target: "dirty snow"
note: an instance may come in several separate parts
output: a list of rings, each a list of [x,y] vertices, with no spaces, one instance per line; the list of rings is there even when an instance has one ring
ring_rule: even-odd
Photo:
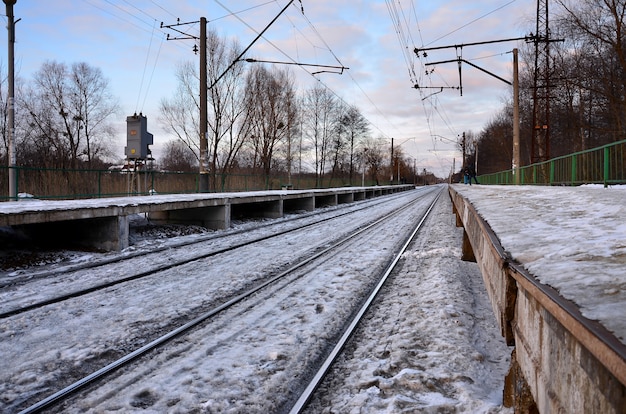
[[[492,312],[479,270],[475,264],[461,261],[462,230],[455,227],[455,219],[451,212],[451,203],[446,193],[440,200],[420,237],[404,255],[399,271],[392,276],[335,367],[330,371],[305,413],[437,413],[441,412],[480,413],[514,412],[501,406],[503,382],[508,366],[510,352],[501,337]]]
[[[505,250],[541,282],[554,288],[565,298],[575,303],[586,318],[598,321],[616,336],[621,342],[626,344],[626,213],[626,186],[617,186],[606,188],[595,186],[567,187],[454,185],[455,190],[467,198],[495,232]]]
[[[382,412],[512,412],[501,406],[503,382],[511,351],[500,337],[477,266],[460,260],[462,231],[456,228],[450,202],[444,190],[431,219],[427,220],[424,236],[405,253],[398,273],[394,275],[348,348],[341,363],[322,385],[318,399],[312,402],[311,412],[377,413]],[[324,337],[317,337],[315,331],[300,329],[301,318],[315,319],[315,315],[341,311],[309,299],[321,293],[350,297],[350,290],[332,283],[332,289],[320,282],[307,284],[307,312],[288,324],[281,314],[245,335],[240,345],[223,348],[229,334],[216,332],[210,344],[197,348],[190,344],[203,342],[177,343],[176,347],[189,350],[189,355],[164,352],[165,366],[156,373],[146,367],[145,378],[154,382],[141,382],[141,375],[120,376],[120,382],[82,401],[71,410],[97,412],[104,406],[111,411],[172,412],[194,410],[201,412],[267,412],[267,397],[280,399],[279,393],[288,391],[292,372],[283,369],[287,363],[282,349],[300,343],[318,344]],[[191,306],[188,301],[171,300],[171,305],[144,300],[155,289],[168,291],[164,283],[144,283],[141,287],[142,294],[113,296],[96,300],[81,299],[83,311],[70,310],[65,321],[50,321],[47,312],[40,312],[37,320],[21,326],[18,321],[0,320],[0,343],[4,349],[0,369],[5,377],[1,403],[10,407],[11,399],[20,397],[10,393],[11,380],[26,384],[46,379],[46,367],[32,366],[30,360],[47,353],[56,364],[67,364],[74,360],[86,362],[89,367],[97,368],[95,357],[112,351],[114,344],[102,338],[89,345],[66,338],[62,349],[49,345],[54,334],[73,335],[72,327],[90,323],[92,310],[119,308],[118,299],[123,297],[124,312],[119,314],[100,310],[100,332],[95,338],[122,324],[121,330],[132,338],[133,329],[139,329],[142,321],[162,319],[169,306],[182,314]],[[205,286],[212,287],[211,275],[227,275],[233,285],[244,284],[241,279],[259,272],[260,263],[268,260],[267,252],[253,249],[235,262],[222,265],[206,279]],[[360,255],[342,265],[335,261],[320,271],[320,277],[334,275],[347,279],[369,266],[380,244],[361,249]],[[21,358],[17,349],[10,351],[16,337],[27,333],[34,336],[31,358]],[[162,279],[174,281],[197,276],[196,269],[191,265]],[[219,386],[212,397],[203,399],[195,405],[185,405],[207,391],[208,376]],[[284,298],[283,310],[301,306],[295,293]],[[272,376],[272,382],[258,384],[245,373]],[[38,280],[36,294],[46,294],[45,289],[59,289],[52,283],[47,285]],[[175,293],[190,299],[203,293],[190,289]],[[328,226],[327,238],[349,225]],[[294,251],[303,248],[302,241],[292,240],[289,245]],[[284,251],[284,246],[272,246],[270,241],[263,249]],[[245,388],[246,396],[245,410],[239,400]],[[323,240],[323,233],[307,239]],[[276,311],[266,307],[263,312],[271,314]],[[168,356],[177,363],[167,364]],[[178,381],[182,373],[188,380]]]

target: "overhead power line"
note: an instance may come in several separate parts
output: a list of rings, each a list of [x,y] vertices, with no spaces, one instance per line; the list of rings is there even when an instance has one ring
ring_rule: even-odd
[[[489,12],[484,14],[473,20],[461,26],[456,29],[431,41],[429,44],[432,44],[457,32],[467,27],[500,10],[504,8],[517,1],[518,0],[512,0],[507,3]]]

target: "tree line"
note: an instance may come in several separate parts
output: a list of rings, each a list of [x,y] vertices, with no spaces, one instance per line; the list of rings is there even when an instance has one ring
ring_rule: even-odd
[[[208,92],[209,124],[208,170],[210,174],[210,186],[220,188],[220,180],[233,173],[261,174],[268,177],[272,174],[314,174],[318,188],[338,178],[347,184],[358,184],[365,174],[369,180],[388,182],[393,163],[394,171],[399,168],[405,181],[415,182],[416,176],[411,160],[398,151],[392,164],[388,143],[380,144],[385,140],[372,137],[368,122],[357,106],[349,104],[322,85],[299,91],[291,72],[278,66],[241,62],[226,70],[242,51],[236,40],[228,42],[213,31],[207,33],[208,63],[207,83],[211,86]],[[178,87],[173,96],[162,100],[160,106],[160,120],[168,132],[179,139],[168,143],[161,165],[168,170],[197,171],[200,160],[198,113],[201,105],[198,99],[199,78],[195,64],[183,63],[176,68]],[[430,181],[434,183],[434,176],[428,175]]]
[[[550,43],[551,66],[549,91],[550,107],[550,131],[549,154],[552,158],[626,139],[626,27],[624,19],[626,15],[626,0],[555,0],[550,19],[551,38],[564,41]],[[467,164],[474,165],[478,153],[478,174],[485,174],[512,169],[512,119],[513,107],[512,99],[477,133],[467,132],[466,137]],[[522,165],[530,165],[532,156],[533,104],[534,45],[530,43],[520,49],[520,134]]]

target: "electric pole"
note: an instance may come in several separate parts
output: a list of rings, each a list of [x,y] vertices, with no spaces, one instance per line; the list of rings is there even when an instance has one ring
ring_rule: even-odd
[[[533,85],[533,126],[531,148],[531,163],[547,161],[550,157],[550,89],[553,85],[551,83],[551,68],[550,43],[563,41],[563,39],[550,39],[548,0],[537,0],[536,33],[534,39],[535,51]]]
[[[209,86],[207,80],[207,65],[206,48],[207,44],[206,27],[207,19],[201,16],[200,23],[200,108],[200,177],[199,188],[200,192],[207,192],[209,189],[209,166],[208,143],[208,121],[207,100],[208,90],[213,88],[243,57],[247,52],[256,42],[295,0],[290,0],[287,4],[274,19],[270,22],[230,65]],[[170,40],[179,39],[198,39],[197,37],[187,34],[173,27],[177,26],[199,22],[191,22],[189,23],[178,23],[174,25],[165,26],[161,22],[161,28],[166,27],[184,35],[184,37],[178,38],[173,38]],[[197,52],[197,47],[193,49]],[[168,34],[168,41],[170,39]]]
[[[510,82],[460,57],[454,60],[428,63],[425,66],[443,63],[459,62],[459,88],[462,92],[460,66],[462,61],[496,78],[513,87],[514,102],[513,103],[513,158],[512,162],[516,183],[519,183],[519,167],[521,166],[519,126],[519,91],[518,48],[513,48],[513,82]],[[454,45],[426,48],[416,48],[414,51],[418,57],[420,52],[431,50],[451,48],[461,48],[464,46],[470,46],[522,40],[538,42],[538,36],[529,35],[531,36],[471,43],[463,45]],[[462,143],[463,149],[463,154],[462,169],[465,169],[465,133],[463,133],[463,139]],[[416,84],[415,88],[420,88]],[[549,0],[542,0],[547,2]]]
[[[16,3],[16,0],[3,0],[6,6],[6,11],[8,22],[7,26],[8,32],[8,97],[7,101],[8,117],[8,165],[9,195],[10,199],[17,200],[16,156],[15,141],[15,121],[14,88],[14,54],[15,32],[15,25],[13,7]]]
[[[199,65],[200,79],[199,94],[200,98],[199,131],[200,136],[199,143],[200,156],[199,177],[199,192],[209,192],[209,167],[208,144],[208,123],[207,80],[207,36],[206,31],[207,21],[205,17],[201,17],[199,22],[198,21],[182,23],[178,22],[176,24],[168,25],[161,24],[160,28],[167,28],[179,33],[183,37],[171,37],[167,34],[167,40],[183,40],[188,39],[199,40],[200,46],[199,45],[200,61]],[[187,25],[195,24],[200,22],[200,37],[195,36],[184,32],[175,27]],[[193,50],[197,53],[199,46],[195,45]]]
[[[514,47],[513,52],[513,130],[513,162],[512,169],[513,171],[515,184],[519,185],[521,182],[520,171],[519,169],[521,165],[520,142],[520,132],[519,109],[519,80],[518,57],[518,49]]]
[[[209,165],[208,142],[208,124],[207,69],[207,37],[206,28],[207,22],[205,17],[201,17],[200,20],[200,106],[200,172],[199,188],[200,192],[209,192]]]

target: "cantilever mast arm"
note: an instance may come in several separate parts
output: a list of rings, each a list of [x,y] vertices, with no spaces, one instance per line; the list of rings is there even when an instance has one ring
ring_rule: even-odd
[[[284,12],[293,2],[295,0],[290,0],[288,3],[272,21],[260,32],[257,36],[244,50],[230,65],[208,88],[209,90],[213,88],[232,68],[248,51],[263,35],[269,28]]]

